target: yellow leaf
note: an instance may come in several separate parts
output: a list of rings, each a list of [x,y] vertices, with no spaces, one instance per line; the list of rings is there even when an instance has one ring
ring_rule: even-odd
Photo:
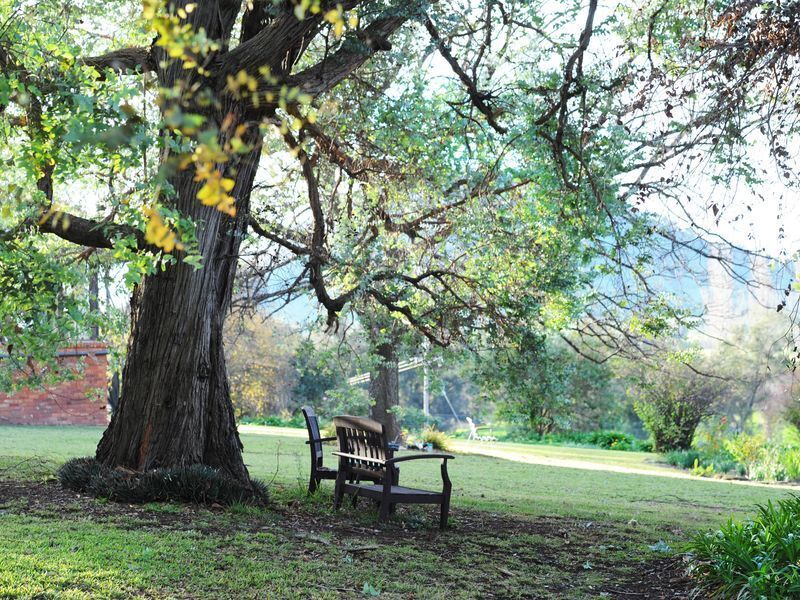
[[[169,253],[176,249],[183,249],[183,245],[179,242],[175,233],[165,224],[157,210],[151,207],[146,207],[144,211],[148,219],[145,232],[145,240],[149,243],[164,250]]]

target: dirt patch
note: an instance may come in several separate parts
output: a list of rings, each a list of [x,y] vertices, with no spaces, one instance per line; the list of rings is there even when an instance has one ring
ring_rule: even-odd
[[[681,557],[658,555],[648,550],[648,535],[638,526],[561,517],[528,518],[457,508],[452,511],[452,528],[441,533],[436,527],[436,510],[401,507],[395,517],[387,524],[378,524],[369,504],[332,513],[324,498],[310,502],[294,501],[265,510],[231,510],[220,507],[131,505],[104,502],[63,489],[56,483],[28,483],[0,480],[0,513],[26,514],[46,518],[86,520],[109,523],[117,527],[157,530],[193,530],[225,540],[238,533],[270,533],[297,546],[297,552],[315,559],[329,560],[325,555],[350,556],[348,560],[373,562],[375,567],[402,578],[398,557],[419,554],[418,566],[402,566],[406,569],[424,569],[427,563],[432,572],[423,575],[455,589],[473,589],[478,596],[489,598],[618,598],[673,599],[689,597],[693,586],[686,577]],[[442,557],[451,564],[469,565],[462,569],[434,569]]]

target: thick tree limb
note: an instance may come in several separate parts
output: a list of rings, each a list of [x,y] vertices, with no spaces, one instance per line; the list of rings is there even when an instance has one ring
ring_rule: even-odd
[[[131,71],[150,72],[156,70],[157,66],[150,47],[130,47],[110,52],[100,56],[84,58],[81,62],[100,71],[106,69],[110,69],[117,73],[123,73]]]
[[[410,19],[407,14],[397,14],[393,10],[394,14],[378,17],[367,27],[361,33],[360,38],[367,41],[348,40],[343,44],[342,48],[326,59],[307,69],[287,79],[287,85],[300,87],[304,92],[315,96],[330,90],[341,82],[362,65],[378,51],[382,49],[381,43],[370,43],[370,40],[386,40]]]
[[[114,245],[114,238],[131,235],[135,237],[139,248],[144,248],[148,247],[144,239],[144,234],[139,230],[126,225],[100,222],[88,219],[67,213],[59,212],[43,219],[37,224],[40,232],[53,234],[67,241],[89,247],[111,249]]]

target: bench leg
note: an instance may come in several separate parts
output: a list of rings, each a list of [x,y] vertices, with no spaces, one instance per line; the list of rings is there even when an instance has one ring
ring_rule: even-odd
[[[317,489],[319,484],[315,477],[312,475],[309,480],[308,493],[310,495],[314,494]]]
[[[450,498],[452,486],[449,477],[447,469],[447,460],[442,460],[441,473],[443,485],[442,494],[442,502],[440,508],[440,529],[442,530],[447,528],[447,524],[449,513]]]
[[[448,520],[449,512],[449,507],[450,499],[448,495],[442,502],[440,509],[440,529],[446,529]]]
[[[389,468],[386,472],[385,478],[383,482],[383,488],[380,506],[380,513],[379,517],[380,521],[387,521],[391,510],[391,492],[393,481],[394,469]]]
[[[390,513],[391,505],[388,501],[382,501],[380,505],[380,510],[379,521],[387,521],[389,517]]]
[[[344,485],[346,477],[340,470],[336,478],[335,483],[334,509],[340,508],[344,495]]]

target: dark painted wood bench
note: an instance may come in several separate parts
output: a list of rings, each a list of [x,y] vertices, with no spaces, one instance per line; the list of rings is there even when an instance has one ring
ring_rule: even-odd
[[[323,466],[323,442],[332,441],[336,440],[336,437],[321,437],[318,420],[313,409],[306,406],[301,409],[306,423],[309,439],[305,442],[310,446],[311,460],[311,465],[308,492],[310,494],[314,493],[323,479],[335,480],[337,473],[337,469]]]
[[[339,449],[334,455],[340,457],[335,487],[335,507],[339,508],[345,494],[352,494],[354,505],[359,497],[372,498],[380,503],[380,517],[382,521],[387,519],[395,504],[435,504],[440,506],[440,528],[444,529],[447,525],[451,491],[451,483],[447,470],[447,461],[455,458],[451,454],[427,453],[394,457],[388,446],[383,425],[370,419],[350,416],[334,417]],[[442,491],[432,491],[400,486],[398,463],[423,459],[436,459],[441,461]],[[371,483],[360,483],[366,479]]]

